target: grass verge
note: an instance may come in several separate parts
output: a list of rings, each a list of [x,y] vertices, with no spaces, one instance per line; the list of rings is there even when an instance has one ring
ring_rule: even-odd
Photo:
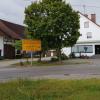
[[[10,82],[4,83],[0,83],[0,100],[100,100],[100,80],[94,79],[91,79],[87,80],[34,80],[36,81],[28,80],[18,80]]]
[[[91,62],[86,59],[87,60],[81,59],[70,59],[68,60],[62,60],[61,62],[57,61],[54,62],[50,61],[41,61],[43,62],[33,61],[32,64],[33,66],[32,67],[36,66],[34,67],[36,67],[40,66],[38,67],[43,66],[47,66],[45,67],[49,66],[53,66],[58,65],[56,66],[63,65],[68,65],[81,64],[88,64],[86,63],[91,64]],[[23,62],[22,67],[30,67],[31,63],[32,62]],[[15,64],[12,65],[16,67],[18,66],[21,67],[21,64],[19,63],[17,63]]]

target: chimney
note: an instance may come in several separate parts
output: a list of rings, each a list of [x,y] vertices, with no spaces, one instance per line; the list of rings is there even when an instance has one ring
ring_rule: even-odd
[[[91,14],[91,21],[95,22],[96,24],[96,14]]]

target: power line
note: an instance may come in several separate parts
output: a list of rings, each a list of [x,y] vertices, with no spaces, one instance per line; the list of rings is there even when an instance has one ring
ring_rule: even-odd
[[[100,9],[100,6],[96,6],[86,5],[73,5],[72,3],[73,8],[74,6],[78,7],[82,7],[85,15],[86,13],[87,8],[95,8]]]
[[[100,6],[95,6],[85,5],[85,6],[85,7],[89,7],[96,8],[100,9]],[[76,6],[83,7],[84,5],[74,5],[72,3],[72,6]]]

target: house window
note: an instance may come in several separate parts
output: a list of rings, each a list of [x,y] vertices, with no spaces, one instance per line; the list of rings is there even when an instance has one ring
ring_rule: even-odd
[[[89,32],[85,35],[87,35],[87,39],[92,38],[92,34],[93,33]]]
[[[84,28],[89,28],[89,22],[87,21],[88,22],[84,22]]]
[[[72,52],[77,53],[78,52],[78,48],[76,44],[75,46],[72,47]]]
[[[4,37],[4,42],[12,42],[13,40],[9,37]]]
[[[17,54],[21,54],[21,50],[17,50],[16,53]]]
[[[79,52],[84,53],[93,53],[93,46],[91,45],[77,45],[72,48],[72,52],[77,53],[81,53]]]
[[[84,53],[93,53],[93,46],[91,45],[82,45],[78,46],[79,51],[78,49],[78,51]]]

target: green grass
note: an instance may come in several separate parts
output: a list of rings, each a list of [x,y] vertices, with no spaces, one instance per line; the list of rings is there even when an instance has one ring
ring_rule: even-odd
[[[40,62],[34,61],[32,63],[33,68],[35,66],[48,66],[61,65],[65,65],[65,63],[63,62],[56,62],[44,61]],[[28,62],[23,62],[23,65],[21,66],[28,67],[29,66],[30,68],[31,63],[31,62],[26,63]],[[20,66],[22,64],[19,63],[17,63],[12,65],[16,66]]]
[[[32,64],[34,68],[35,65],[35,67],[40,66],[38,67],[42,66],[44,67],[44,66],[48,67],[46,66],[53,66],[58,65],[56,66],[63,65],[68,65],[81,64],[86,64],[86,63],[90,64],[91,62],[87,60],[81,59],[68,59],[70,60],[65,60],[60,62],[58,61],[53,62],[51,61],[43,61],[41,62],[35,61],[34,60]],[[28,62],[23,62],[23,67],[30,67],[31,63],[31,62],[26,63]],[[15,67],[21,66],[20,63],[15,63],[17,64],[13,64],[13,66],[17,66]]]
[[[34,80],[36,81],[28,80],[24,80],[26,81],[20,80],[4,83],[0,83],[0,100],[100,100],[100,80],[95,79],[92,79],[88,80]]]

